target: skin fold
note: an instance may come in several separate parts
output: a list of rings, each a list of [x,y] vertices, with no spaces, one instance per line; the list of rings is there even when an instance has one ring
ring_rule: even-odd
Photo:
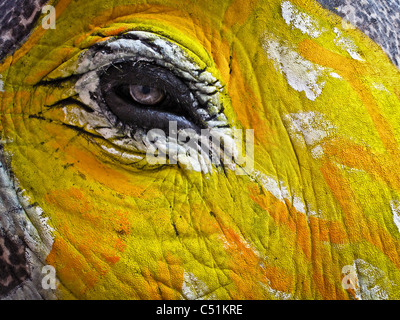
[[[124,1],[80,1],[60,0],[50,3],[56,10],[56,29],[45,29],[38,23],[24,43],[0,64],[2,82],[0,124],[3,158],[27,217],[38,234],[35,246],[29,249],[37,259],[29,259],[31,276],[43,297],[64,299],[400,299],[400,108],[399,71],[379,46],[357,29],[344,26],[340,18],[313,1],[305,0],[279,1],[202,0]],[[83,107],[74,101],[60,106],[58,102],[76,94],[74,71],[78,69],[79,57],[95,45],[132,30],[150,32],[164,37],[177,45],[199,66],[218,80],[222,88],[219,95],[229,127],[254,130],[254,168],[245,168],[245,173],[215,165],[212,173],[197,172],[178,165],[153,166],[125,161],[107,151],[113,144],[88,128],[76,110]],[[40,287],[42,265],[54,266],[57,278],[56,289],[47,290]],[[351,287],[343,284],[347,265],[357,271]],[[21,226],[20,239],[24,240],[30,231]],[[66,118],[76,117],[75,126],[67,125]],[[14,297],[24,298],[22,291]]]

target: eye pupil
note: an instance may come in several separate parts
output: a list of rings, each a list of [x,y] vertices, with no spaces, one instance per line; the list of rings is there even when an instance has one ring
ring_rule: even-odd
[[[145,94],[149,94],[151,91],[150,87],[146,86],[142,86],[142,93]]]
[[[130,85],[129,88],[130,94],[133,100],[137,102],[138,103],[145,105],[155,105],[159,103],[163,100],[165,96],[165,92],[163,90],[153,87],[145,85]]]

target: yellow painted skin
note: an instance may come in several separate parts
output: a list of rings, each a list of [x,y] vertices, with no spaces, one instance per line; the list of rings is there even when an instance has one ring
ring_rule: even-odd
[[[360,288],[344,288],[342,267],[362,261],[380,275],[370,275],[371,283],[387,299],[400,299],[400,236],[391,207],[400,197],[400,88],[400,74],[378,46],[356,29],[343,29],[341,20],[311,0],[291,0],[297,9],[315,19],[323,31],[319,37],[312,37],[282,19],[281,1],[203,0],[161,0],[157,1],[115,0],[73,1],[61,0],[54,3],[57,15],[56,29],[36,28],[24,45],[0,65],[4,89],[1,93],[1,130],[5,150],[10,157],[12,170],[27,195],[42,208],[50,226],[54,229],[54,243],[45,263],[55,266],[60,283],[57,292],[60,299],[180,299],[187,296],[188,278],[198,289],[198,296],[211,299],[356,299]],[[65,116],[64,111],[45,107],[71,95],[73,80],[62,87],[38,84],[47,76],[59,74],[74,62],[83,50],[98,42],[132,29],[150,31],[161,35],[180,45],[200,66],[205,66],[224,86],[222,97],[230,124],[238,128],[255,130],[254,176],[238,175],[233,171],[216,168],[212,176],[171,166],[158,170],[146,170],[111,159],[101,148],[107,141],[92,138],[62,125]],[[314,64],[324,67],[340,77],[324,76],[324,86],[320,95],[313,101],[289,85],[285,72],[281,72],[266,50],[267,39],[274,39]],[[313,156],[312,147],[290,133],[286,115],[307,112],[320,114],[336,129],[319,142],[320,157]],[[357,60],[335,42],[335,27],[354,42],[363,61]],[[263,181],[263,177],[273,177],[286,187],[288,196],[276,197]],[[294,194],[306,205],[305,214],[295,204]],[[50,121],[34,116],[40,113]]]

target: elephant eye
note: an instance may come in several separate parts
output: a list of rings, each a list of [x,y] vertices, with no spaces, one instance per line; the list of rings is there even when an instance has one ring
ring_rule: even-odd
[[[213,62],[207,60],[206,56],[200,56],[169,39],[151,32],[135,30],[101,41],[84,51],[69,63],[65,63],[46,77],[49,84],[73,82],[75,95],[56,103],[63,107],[66,116],[64,122],[71,128],[75,128],[80,132],[87,132],[89,139],[95,139],[96,144],[102,148],[105,154],[122,163],[134,164],[138,168],[153,167],[147,156],[154,148],[161,153],[168,150],[176,150],[167,154],[172,165],[177,161],[181,167],[192,167],[203,172],[210,172],[212,163],[220,163],[222,153],[234,146],[231,126],[224,112],[224,103],[230,103],[224,87],[211,72],[214,68]]]
[[[101,93],[107,106],[120,122],[131,127],[149,129],[157,128],[167,130],[170,121],[176,121],[179,129],[183,129],[190,128],[198,131],[205,126],[204,121],[198,116],[197,110],[199,105],[197,100],[184,82],[171,71],[157,65],[147,62],[141,61],[131,62],[128,61],[110,65],[100,77],[100,83]]]

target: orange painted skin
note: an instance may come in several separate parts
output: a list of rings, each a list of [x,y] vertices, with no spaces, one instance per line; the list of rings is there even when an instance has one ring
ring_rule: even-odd
[[[357,30],[343,28],[341,20],[310,0],[291,0],[289,8],[297,15],[308,15],[319,35],[298,29],[294,20],[287,22],[282,16],[285,1],[272,0],[266,1],[173,1],[72,1],[60,0],[55,3],[57,28],[44,30],[39,24],[27,41],[0,65],[4,89],[1,95],[0,125],[5,149],[18,184],[30,202],[40,207],[53,231],[53,245],[44,262],[55,267],[58,279],[57,298],[64,299],[169,299],[194,298],[217,299],[400,299],[400,183],[400,128],[399,73],[378,46]],[[210,175],[176,166],[151,167],[143,160],[134,164],[106,151],[111,147],[122,152],[124,148],[101,136],[74,113],[79,105],[49,108],[61,100],[75,95],[75,78],[71,76],[78,66],[79,56],[92,46],[132,30],[150,31],[179,45],[200,69],[205,68],[224,86],[220,98],[230,125],[238,129],[254,129],[254,169],[240,176],[234,170],[218,167]],[[343,266],[352,266],[358,270],[354,285],[350,288],[343,285]],[[348,50],[338,45],[338,31],[356,47],[362,59],[354,59]],[[307,86],[315,80],[314,100],[296,85],[304,79],[303,67],[308,67]],[[72,114],[76,117],[75,128],[65,124]],[[61,77],[65,80],[58,86],[50,81]]]

